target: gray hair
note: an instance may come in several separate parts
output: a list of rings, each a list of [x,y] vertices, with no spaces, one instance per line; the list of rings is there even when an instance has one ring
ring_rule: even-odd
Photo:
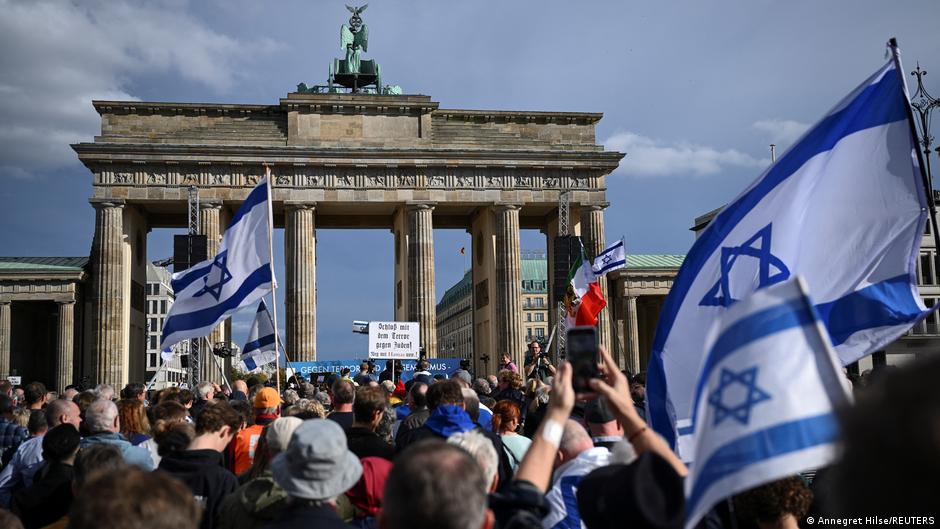
[[[114,396],[115,392],[113,387],[108,384],[103,383],[97,385],[94,390],[96,397],[112,400]]]
[[[197,384],[196,389],[197,398],[205,401],[208,397],[208,395],[214,391],[214,387],[212,383],[207,381],[204,381]]]
[[[315,394],[314,398],[322,404],[326,408],[331,407],[331,400],[330,395],[324,391],[320,391]]]
[[[396,388],[395,385],[392,381],[388,380],[384,380],[380,384],[384,390],[390,394],[393,394]]]
[[[465,410],[473,422],[478,422],[480,413],[480,402],[476,392],[468,388],[462,388],[461,391],[463,397]]]
[[[85,413],[85,422],[90,432],[98,432],[113,431],[114,421],[118,414],[118,408],[112,401],[102,398],[98,398],[90,404]]]
[[[575,457],[586,449],[593,447],[593,441],[588,433],[582,425],[573,420],[568,419],[565,424],[559,448],[559,450],[569,458]]]
[[[284,403],[288,405],[292,405],[297,404],[300,399],[298,392],[292,389],[287,389],[289,390],[285,390],[283,399]]]
[[[460,447],[469,453],[479,465],[483,473],[487,486],[490,487],[498,471],[498,456],[492,442],[486,436],[480,432],[475,430],[453,434],[446,440],[450,444],[455,445]],[[489,493],[489,488],[483,491]]]
[[[477,378],[474,382],[472,388],[479,396],[490,395],[491,391],[492,391],[488,381],[483,378]]]

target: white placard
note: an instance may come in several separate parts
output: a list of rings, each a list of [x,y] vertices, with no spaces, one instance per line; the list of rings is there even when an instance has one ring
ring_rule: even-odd
[[[9,376],[8,375],[7,380],[10,384],[14,386],[19,385],[22,383],[22,377],[20,376]]]
[[[376,359],[418,359],[420,354],[419,333],[419,324],[415,322],[370,322],[368,327],[369,331],[369,358]]]

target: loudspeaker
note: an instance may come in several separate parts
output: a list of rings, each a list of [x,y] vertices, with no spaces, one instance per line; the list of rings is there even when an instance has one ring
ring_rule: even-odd
[[[174,272],[179,272],[184,270],[207,259],[207,235],[174,235],[174,247],[173,260]]]
[[[581,252],[582,244],[579,236],[568,235],[555,237],[553,244],[554,257],[553,268],[553,288],[551,306],[556,306],[558,302],[563,302],[568,288],[568,276],[572,266],[581,259]]]

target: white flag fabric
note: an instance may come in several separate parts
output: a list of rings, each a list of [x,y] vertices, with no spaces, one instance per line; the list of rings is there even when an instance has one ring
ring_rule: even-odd
[[[272,289],[272,280],[268,190],[268,179],[264,178],[251,192],[234,216],[223,236],[217,254],[213,257],[186,270],[172,274],[171,286],[175,294],[175,300],[165,320],[161,343],[162,349],[186,339],[204,337],[221,322],[243,307],[254,304]]]
[[[609,246],[594,259],[592,270],[595,276],[599,276],[626,266],[626,257],[624,240],[622,238]]]
[[[691,529],[718,501],[756,486],[828,464],[834,459],[837,422],[833,410],[850,402],[849,385],[840,368],[816,309],[807,296],[802,282],[798,277],[755,293],[726,310],[709,332],[705,344],[706,356],[694,388],[694,437],[691,445],[695,461],[686,480],[686,527]]]
[[[176,355],[174,351],[171,347],[165,347],[161,352],[161,358],[163,362],[169,362],[174,359]]]
[[[266,364],[273,362],[277,359],[277,349],[273,322],[263,298],[260,303],[241,356],[241,366],[244,371],[252,371]]]
[[[913,149],[905,87],[892,62],[886,64],[828,113],[740,195],[723,208],[692,246],[675,280],[660,315],[647,373],[647,401],[649,422],[687,461],[692,460],[686,445],[691,438],[692,387],[704,352],[702,348],[706,330],[730,305],[754,291],[783,281],[797,273],[803,277],[818,304],[817,309],[842,364],[853,362],[892,342],[928,313],[916,288],[915,265],[927,216],[927,199]]]

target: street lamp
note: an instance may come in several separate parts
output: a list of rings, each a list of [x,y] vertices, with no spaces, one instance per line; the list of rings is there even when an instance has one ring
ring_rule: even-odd
[[[930,128],[933,111],[940,106],[940,101],[929,94],[924,85],[923,79],[926,75],[927,71],[921,69],[918,62],[915,70],[910,73],[916,78],[917,83],[917,87],[915,92],[911,98],[911,105],[917,114],[920,137],[920,146],[923,148],[925,168],[932,187],[932,175],[930,165],[930,155],[933,138],[930,134]],[[937,149],[938,155],[940,157],[940,149]]]

